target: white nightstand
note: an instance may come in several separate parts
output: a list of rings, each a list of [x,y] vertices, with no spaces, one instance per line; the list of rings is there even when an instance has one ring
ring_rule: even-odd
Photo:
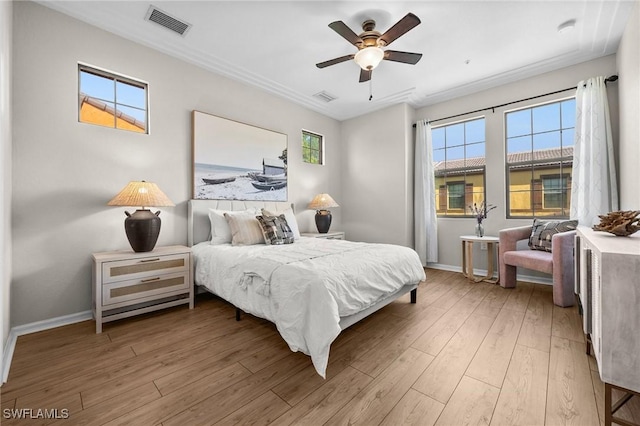
[[[329,232],[327,233],[301,233],[301,236],[308,237],[316,238],[333,239],[337,239],[344,240],[345,238],[345,233],[343,232]]]
[[[101,333],[103,323],[186,303],[193,309],[193,264],[190,247],[178,246],[157,247],[151,252],[137,253],[127,250],[98,253],[92,254],[93,264],[93,312],[96,323],[96,333]]]

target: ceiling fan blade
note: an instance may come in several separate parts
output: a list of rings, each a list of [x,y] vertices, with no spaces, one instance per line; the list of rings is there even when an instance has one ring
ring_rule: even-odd
[[[349,54],[351,55],[348,55],[336,58],[316,64],[317,68],[323,68],[343,62],[353,59],[355,55],[353,54]]]
[[[388,46],[390,44],[395,40],[422,22],[420,20],[415,14],[409,13],[399,21],[388,30],[384,34],[380,36],[378,40],[384,42],[384,45]]]
[[[390,50],[385,50],[383,59],[398,62],[410,64],[414,65],[420,61],[422,54],[419,53],[405,52]]]
[[[349,28],[344,22],[340,21],[336,21],[329,24],[330,29],[331,28],[345,39],[350,43],[356,46],[362,43],[362,39]]]
[[[361,69],[359,82],[362,83],[370,80],[372,76],[372,70],[369,70]]]

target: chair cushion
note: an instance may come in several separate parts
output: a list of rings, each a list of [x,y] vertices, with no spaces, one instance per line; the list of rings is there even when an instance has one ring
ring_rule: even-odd
[[[531,249],[545,251],[551,253],[552,251],[552,238],[554,234],[568,231],[575,230],[578,224],[578,220],[560,221],[546,221],[538,219],[534,219],[531,235],[528,244]]]
[[[553,271],[553,261],[552,254],[547,252],[534,250],[518,250],[514,251],[508,251],[503,254],[503,262],[508,265],[516,266],[551,274]]]

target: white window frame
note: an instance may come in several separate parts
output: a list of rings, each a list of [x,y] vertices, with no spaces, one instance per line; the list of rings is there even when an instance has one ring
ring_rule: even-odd
[[[486,199],[486,189],[487,185],[486,178],[486,116],[482,115],[480,116],[472,117],[435,126],[432,126],[432,131],[436,129],[442,128],[479,120],[484,120],[485,132],[483,142],[485,146],[485,165],[481,167],[482,171],[484,185],[483,186],[483,199]],[[472,212],[469,210],[469,206],[465,205],[462,214],[437,213],[437,217],[456,218],[467,218],[474,217]],[[466,167],[462,168],[452,168],[451,171],[465,172],[461,177],[461,180],[454,180],[451,182],[456,184],[463,183],[466,192],[466,187],[469,182],[466,181],[466,170],[472,171],[477,169],[480,167]],[[445,179],[446,194],[447,202],[447,211],[451,210],[449,200],[450,200],[448,186],[449,188],[449,182]],[[465,146],[465,162],[467,158],[466,153],[466,146],[478,143],[477,141],[468,145],[465,134],[464,148]],[[438,192],[440,188],[436,188],[436,192]],[[446,144],[444,149],[446,150]],[[467,204],[464,201],[463,204]]]
[[[512,215],[510,201],[511,197],[510,182],[510,165],[530,165],[534,167],[537,164],[553,161],[558,161],[562,164],[566,157],[557,157],[540,161],[534,160],[532,155],[531,161],[518,163],[509,163],[507,116],[510,113],[526,110],[531,110],[538,107],[554,104],[558,104],[576,98],[572,95],[525,106],[504,111],[503,115],[504,137],[505,188],[505,210],[507,219],[524,219],[537,217],[532,200],[531,207],[532,215]],[[538,216],[547,219],[569,219],[567,207],[567,215],[544,215]],[[560,171],[549,174],[565,176],[571,181],[572,173],[565,173],[561,166]],[[560,128],[552,131],[560,131],[572,129],[575,133],[575,123],[573,128],[562,128],[562,110],[560,107]],[[545,211],[544,202],[544,186],[541,191],[542,205],[541,213]],[[532,123],[530,135],[535,135]],[[563,148],[561,135],[560,144],[560,148]],[[533,197],[533,188],[531,188],[530,193]]]
[[[78,122],[83,124],[96,125],[103,127],[112,128],[118,130],[131,131],[116,126],[116,118],[114,114],[114,126],[101,126],[97,124],[85,121],[81,121],[80,116],[82,103],[81,98],[82,94],[81,89],[81,73],[84,72],[90,73],[112,80],[140,87],[144,89],[145,97],[145,106],[144,110],[145,116],[145,132],[133,132],[131,133],[150,134],[150,113],[149,90],[149,83],[145,81],[86,63],[78,62],[77,72],[78,84]],[[115,91],[113,100],[107,99],[98,99],[102,101],[113,103],[117,113],[118,109],[117,106],[119,105],[140,110],[140,108],[134,106],[118,103]]]

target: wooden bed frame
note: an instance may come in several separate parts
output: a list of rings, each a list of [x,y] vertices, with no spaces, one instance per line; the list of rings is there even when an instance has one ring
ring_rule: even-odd
[[[189,200],[188,205],[188,245],[192,246],[200,242],[206,241],[210,239],[210,224],[208,214],[208,210],[212,208],[215,209],[237,211],[245,210],[248,208],[265,208],[272,212],[281,212],[289,208],[293,209],[293,204],[282,202],[246,201],[226,200]],[[343,330],[375,312],[404,295],[411,292],[411,303],[415,304],[417,301],[417,290],[418,284],[410,284],[404,286],[394,293],[366,309],[350,316],[342,317],[339,324],[342,330]],[[239,320],[241,310],[236,307],[236,319]]]

